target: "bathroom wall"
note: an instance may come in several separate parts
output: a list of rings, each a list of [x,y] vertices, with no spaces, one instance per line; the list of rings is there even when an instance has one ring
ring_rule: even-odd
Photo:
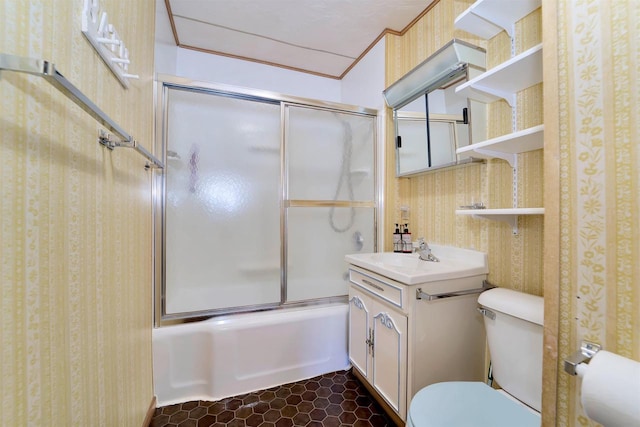
[[[0,424],[8,426],[141,426],[153,398],[151,339],[152,322],[151,271],[151,172],[145,170],[143,157],[124,147],[111,152],[96,143],[100,125],[42,78],[4,71],[0,75],[0,261],[1,305],[0,316]],[[103,0],[99,1],[130,50],[132,72],[141,76],[125,91],[81,33],[81,1],[1,1],[0,52],[49,60],[75,85],[144,146],[153,147],[153,68],[154,0]]]
[[[176,75],[199,81],[212,82],[270,91],[283,94],[315,99],[334,102],[340,102],[340,81],[287,69],[228,57],[220,56],[178,47],[176,63]]]
[[[383,110],[385,106],[385,102],[382,93],[385,88],[385,39],[384,37],[379,40],[355,66],[345,76],[341,81],[341,102],[349,104],[362,106],[379,110]]]
[[[166,31],[159,31],[156,40],[156,73],[174,75],[200,81],[226,84],[275,92],[281,94],[332,102],[337,102],[377,109],[381,109],[385,103],[382,94],[384,83],[385,39],[378,41],[342,80],[328,78],[263,64],[176,47],[175,42],[166,40]],[[157,20],[162,25],[169,25],[164,2],[160,2]]]
[[[512,193],[513,169],[503,160],[491,160],[486,163],[469,165],[410,178],[395,178],[395,150],[393,144],[393,127],[388,113],[386,148],[386,235],[392,233],[394,223],[401,222],[400,208],[406,205],[410,210],[410,228],[414,238],[423,237],[429,242],[481,250],[488,253],[490,281],[497,285],[538,295],[542,295],[542,250],[543,216],[520,217],[518,234],[513,236],[511,227],[507,223],[455,216],[454,211],[458,206],[481,200],[490,208],[513,208]],[[488,41],[481,40],[470,34],[454,28],[454,19],[472,4],[472,0],[440,0],[402,36],[387,35],[386,86],[390,85],[453,38],[462,39],[487,49],[487,67],[491,68],[511,57],[510,39],[505,32]],[[518,182],[518,207],[542,207],[542,149],[534,152],[519,155]],[[516,117],[517,129],[522,129],[542,123],[542,84],[519,93]],[[541,13],[536,11],[518,23],[516,30],[516,54],[541,43]],[[505,100],[489,104],[487,114],[489,138],[513,132],[511,110]],[[385,250],[393,250],[387,238]]]
[[[544,0],[543,4],[545,27],[556,31],[545,31],[545,186],[545,220],[549,233],[545,239],[546,367],[546,372],[558,369],[557,373],[545,379],[545,393],[549,401],[543,414],[546,425],[571,426],[593,426],[598,425],[586,418],[580,404],[580,380],[563,373],[561,364],[564,358],[578,349],[582,340],[600,343],[604,349],[640,361],[640,225],[640,165],[639,161],[640,135],[638,124],[640,49],[640,9],[636,0],[620,1],[594,0],[581,2]]]
[[[155,26],[155,44],[154,48],[155,72],[171,75],[176,75],[176,71],[177,53],[178,49],[176,45],[166,7],[164,0],[155,0],[156,7]]]
[[[576,350],[583,338],[603,344],[606,349],[640,361],[640,243],[639,193],[638,126],[638,45],[640,13],[634,1],[608,2],[604,0],[577,2],[543,0],[543,8],[520,21],[515,32],[517,53],[542,41],[542,13],[546,30],[544,44],[544,112],[541,84],[518,95],[517,119],[518,129],[545,123],[545,150],[519,156],[519,206],[545,206],[545,216],[520,219],[520,234],[514,237],[505,224],[454,217],[455,206],[479,199],[491,207],[510,207],[511,171],[504,162],[497,160],[413,178],[396,179],[392,134],[387,133],[386,233],[391,233],[393,223],[399,220],[401,206],[410,206],[414,236],[424,236],[430,241],[487,250],[490,262],[490,279],[496,284],[539,295],[545,293],[545,356],[543,406],[543,426],[588,426],[597,425],[585,417],[580,404],[578,380],[561,372],[562,359]],[[473,2],[440,0],[427,15],[402,36],[387,36],[387,87],[453,36],[487,47],[489,68],[509,57],[508,40],[504,33],[485,43],[453,29],[453,19]],[[489,137],[509,132],[511,115],[505,103],[497,102],[488,106]]]

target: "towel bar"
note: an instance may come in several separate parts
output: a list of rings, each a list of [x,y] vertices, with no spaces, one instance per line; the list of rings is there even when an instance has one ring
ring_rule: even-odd
[[[0,53],[0,70],[5,70],[26,73],[43,77],[46,80],[101,124],[122,138],[121,142],[114,143],[108,148],[112,148],[120,146],[132,148],[137,152],[142,155],[150,162],[145,167],[163,169],[164,164],[143,147],[130,135],[126,132],[94,103],[69,81],[56,69],[54,64],[44,60],[29,58],[8,54]]]
[[[496,287],[488,282],[487,280],[484,280],[481,288],[477,288],[473,289],[439,294],[433,295],[423,292],[421,288],[416,289],[416,299],[421,300],[425,300],[430,301],[434,300],[459,296],[467,295],[471,294],[480,293],[493,288]]]

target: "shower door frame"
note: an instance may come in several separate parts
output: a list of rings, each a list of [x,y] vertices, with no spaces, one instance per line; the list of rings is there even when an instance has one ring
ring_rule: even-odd
[[[167,314],[165,297],[166,281],[164,269],[166,262],[166,181],[165,170],[153,169],[154,178],[152,182],[153,206],[153,269],[152,274],[154,299],[154,325],[157,327],[203,320],[213,317],[249,312],[307,306],[337,302],[347,302],[348,295],[326,297],[293,302],[286,302],[287,230],[287,208],[296,206],[331,207],[365,207],[373,209],[373,241],[374,252],[378,249],[379,216],[381,211],[382,189],[378,172],[378,134],[380,130],[380,117],[377,110],[344,104],[285,95],[274,92],[200,81],[168,75],[158,74],[155,81],[154,100],[155,116],[154,137],[154,154],[167,164],[166,140],[168,132],[168,90],[175,89],[280,105],[280,180],[279,184],[280,224],[280,302]],[[343,201],[308,201],[300,205],[287,200],[286,125],[285,114],[288,106],[298,106],[370,117],[374,119],[373,128],[373,159],[372,163],[374,188],[374,202],[353,201],[348,204]]]

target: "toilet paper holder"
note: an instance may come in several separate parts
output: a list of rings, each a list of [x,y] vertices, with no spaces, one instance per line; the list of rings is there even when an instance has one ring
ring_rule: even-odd
[[[579,351],[577,351],[564,360],[564,370],[569,374],[574,376],[579,374],[578,366],[583,363],[587,363],[594,357],[596,353],[603,348],[599,345],[591,342],[583,341]]]

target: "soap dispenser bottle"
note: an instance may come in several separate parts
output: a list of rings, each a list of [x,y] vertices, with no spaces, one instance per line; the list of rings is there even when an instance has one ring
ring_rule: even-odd
[[[402,239],[402,235],[399,228],[398,224],[396,222],[395,226],[395,230],[393,234],[393,251],[396,252],[402,252],[402,246],[403,244]]]
[[[413,249],[412,245],[411,234],[408,228],[408,224],[405,224],[404,232],[403,232],[401,236],[402,246],[402,252],[405,253],[412,253]]]

